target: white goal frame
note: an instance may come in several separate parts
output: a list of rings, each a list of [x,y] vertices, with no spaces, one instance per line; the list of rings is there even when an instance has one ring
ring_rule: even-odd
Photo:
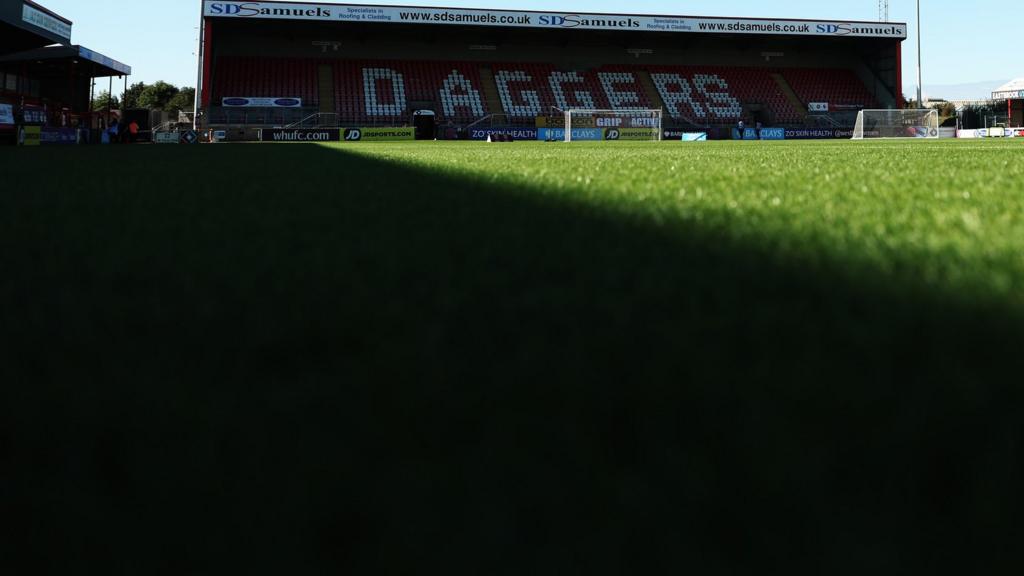
[[[861,110],[858,115],[851,140],[888,139],[939,139],[938,109],[881,109],[879,110]],[[880,130],[877,134],[872,130],[868,127]],[[875,124],[868,126],[874,120]]]
[[[573,116],[596,116],[650,119],[650,126],[623,125],[619,126],[594,126],[594,128],[602,130],[650,130],[651,137],[649,141],[661,141],[663,133],[663,109],[642,109],[570,109],[564,110],[564,142],[572,142]],[[630,140],[644,141],[643,138],[630,137]],[[614,140],[620,139],[616,137],[605,139]]]

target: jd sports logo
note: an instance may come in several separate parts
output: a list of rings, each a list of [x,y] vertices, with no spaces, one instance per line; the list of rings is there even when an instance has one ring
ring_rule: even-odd
[[[362,134],[361,130],[357,129],[346,129],[344,135],[344,141],[360,141],[362,138]]]
[[[620,136],[620,131],[617,129],[608,129],[606,135],[606,140],[619,140]]]

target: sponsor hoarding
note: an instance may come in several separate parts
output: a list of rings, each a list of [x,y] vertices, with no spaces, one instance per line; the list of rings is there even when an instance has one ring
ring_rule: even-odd
[[[605,130],[605,139],[611,141],[643,141],[658,140],[659,130],[655,128],[610,128]]]
[[[986,129],[959,130],[956,137],[965,139],[982,138],[1017,138],[1024,137],[1024,128],[990,128]]]
[[[470,129],[470,139],[475,140],[485,140],[490,136],[509,136],[516,140],[537,140],[537,129],[533,128],[500,128],[498,129]]]
[[[176,131],[171,132],[158,132],[153,135],[153,142],[157,144],[178,144],[180,139],[180,133]]]
[[[1016,91],[1011,91],[993,92],[992,97],[994,99],[1002,99],[1009,100],[1020,99],[1024,99],[1024,90],[1014,90]]]
[[[131,75],[132,71],[131,67],[113,59],[84,47],[79,46],[79,56],[84,59],[103,65],[124,75]]]
[[[72,25],[64,21],[42,11],[28,4],[23,4],[22,16],[22,20],[27,23],[47,31],[67,40],[71,40]]]
[[[357,128],[345,129],[343,133],[343,141],[356,142],[409,141],[415,140],[415,127],[387,128],[381,128],[373,127],[371,128]]]
[[[817,139],[847,139],[851,138],[853,133],[852,129],[840,129],[800,128],[795,129],[784,129],[784,138],[788,140]]]
[[[858,37],[906,39],[908,26],[903,23],[856,22],[838,21],[734,18],[605,14],[587,14],[556,12],[537,12],[454,8],[270,2],[228,2],[216,0],[205,0],[204,15],[213,18],[298,20],[406,24],[463,25],[536,28],[555,30],[616,30],[620,31],[801,36],[822,37]]]
[[[254,97],[226,97],[222,99],[222,107],[251,107],[274,108],[294,108],[302,106],[302,98],[276,98]]]
[[[13,105],[9,104],[0,103],[0,125],[12,125],[15,123],[13,109]]]
[[[23,126],[19,129],[18,138],[18,144],[22,146],[39,146],[41,142],[41,126]]]
[[[259,140],[266,142],[331,142],[340,140],[341,131],[337,129],[264,129],[259,131]]]
[[[25,106],[22,110],[22,119],[25,124],[37,124],[41,125],[46,123],[47,119],[45,110],[41,107],[31,106]]]
[[[787,136],[786,130],[782,128],[763,128],[759,129],[753,128],[745,128],[742,136],[737,128],[732,128],[732,140],[785,140]]]
[[[76,145],[79,141],[78,131],[73,128],[53,128],[45,127],[40,129],[40,143],[43,145]]]
[[[691,142],[706,141],[708,140],[708,136],[706,132],[685,132],[680,135],[680,140],[684,142]]]
[[[596,128],[572,128],[572,140],[583,141],[602,141],[605,139],[604,130]],[[553,140],[562,142],[565,138],[565,128],[540,128],[537,132],[537,139],[544,141]]]

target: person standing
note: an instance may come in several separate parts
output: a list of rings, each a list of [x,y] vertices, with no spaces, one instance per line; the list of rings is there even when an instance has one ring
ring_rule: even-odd
[[[129,141],[133,144],[137,142],[138,135],[139,131],[139,126],[137,122],[133,119],[130,123],[128,127],[128,131]]]
[[[742,118],[738,122],[737,126],[738,134],[738,139],[745,140],[745,124]]]

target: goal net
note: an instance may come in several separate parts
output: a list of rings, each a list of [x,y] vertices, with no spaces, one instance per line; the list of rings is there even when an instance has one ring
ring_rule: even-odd
[[[662,109],[631,109],[625,110],[571,109],[565,111],[564,142],[570,142],[576,140],[602,140],[615,141],[619,140],[650,141],[662,140]]]
[[[880,138],[939,138],[938,111],[934,109],[912,109],[910,110],[863,110],[859,112],[856,122],[852,139],[856,140]]]

